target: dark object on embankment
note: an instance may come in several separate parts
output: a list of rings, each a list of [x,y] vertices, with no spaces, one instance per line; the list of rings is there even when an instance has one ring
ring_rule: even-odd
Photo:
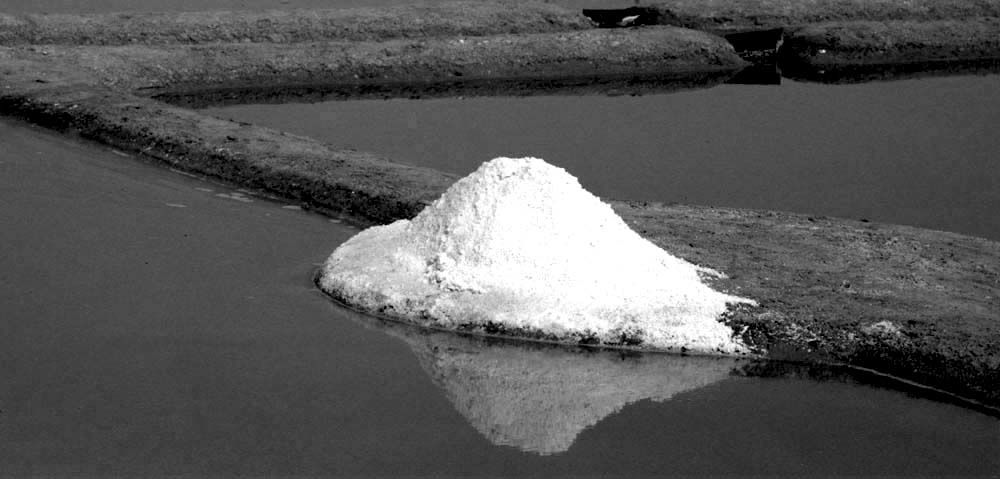
[[[756,51],[777,51],[782,44],[784,28],[773,28],[771,29],[742,31],[725,34],[724,37],[734,48],[737,53]]]
[[[674,18],[664,14],[662,10],[653,7],[635,6],[622,9],[583,9],[583,15],[594,21],[600,28],[632,27],[648,25],[678,25]],[[784,28],[779,27],[766,29],[754,28],[746,30],[722,32],[723,37],[733,46],[736,52],[746,59],[752,60],[770,56],[776,53],[781,44]]]
[[[663,24],[659,19],[660,12],[650,7],[635,6],[622,9],[582,9],[583,15],[593,21],[601,28],[609,28],[631,26],[656,25]]]

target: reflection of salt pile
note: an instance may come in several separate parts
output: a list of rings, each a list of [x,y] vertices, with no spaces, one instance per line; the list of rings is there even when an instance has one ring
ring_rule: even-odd
[[[345,312],[344,316],[367,328],[378,330],[403,341],[410,347],[424,370],[443,391],[453,406],[477,431],[494,444],[512,446],[524,451],[547,455],[567,451],[582,432],[633,403],[645,400],[662,402],[728,378],[747,363],[742,358],[697,356],[606,350],[491,338],[416,327],[394,321],[373,320],[358,313]]]
[[[413,219],[367,229],[340,246],[325,264],[319,285],[327,292],[360,309],[437,327],[479,330],[568,341],[633,346],[669,350],[682,348],[707,353],[743,353],[747,349],[732,337],[732,331],[717,320],[730,302],[749,301],[714,291],[700,281],[698,272],[712,272],[670,255],[631,231],[609,206],[581,188],[573,176],[536,158],[499,158],[482,165],[477,171],[455,183],[443,196]]]
[[[568,450],[581,432],[632,403],[642,400],[665,401],[676,395],[725,379],[739,362],[735,359],[653,354],[625,357],[608,352],[585,352],[553,347],[506,344],[489,344],[470,338],[447,333],[417,334],[400,325],[387,330],[409,344],[428,373],[445,392],[458,411],[482,434],[494,444],[512,446],[522,450],[542,454],[552,454]]]

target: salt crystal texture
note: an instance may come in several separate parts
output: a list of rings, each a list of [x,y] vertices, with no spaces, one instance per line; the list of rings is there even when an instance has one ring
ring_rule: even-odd
[[[489,332],[561,341],[717,354],[745,354],[750,352],[719,319],[730,303],[749,303],[753,301],[712,290],[700,280],[699,273],[720,274],[673,256],[633,232],[609,206],[582,188],[574,176],[537,158],[496,158],[453,185],[436,201],[413,219],[367,229],[341,245],[325,263],[319,282],[324,291],[358,309],[433,327]]]

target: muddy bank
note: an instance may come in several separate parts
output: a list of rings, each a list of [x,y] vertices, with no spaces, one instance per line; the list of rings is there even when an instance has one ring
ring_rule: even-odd
[[[783,71],[795,78],[834,82],[903,77],[922,72],[968,71],[991,67],[1000,57],[1000,3],[987,0],[964,1],[960,0],[808,0],[804,1],[782,0],[665,0],[652,5],[630,7],[627,12],[638,17],[636,22],[648,25],[672,25],[729,36],[739,50],[748,48],[744,56],[755,62],[776,60],[758,54],[761,49],[780,49],[778,60]],[[783,43],[772,38],[774,31],[783,31]]]
[[[782,69],[793,76],[833,81],[843,78],[863,78],[884,72],[927,71],[963,67],[967,69],[988,68],[1000,63],[1000,17],[923,22],[909,21],[877,22],[868,21],[809,25],[787,33],[782,48]]]
[[[199,92],[220,92],[317,88],[352,95],[368,90],[404,94],[452,94],[463,89],[517,88],[519,92],[542,91],[561,83],[575,88],[607,81],[614,87],[650,79],[682,86],[720,81],[746,65],[723,39],[704,33],[667,26],[639,32],[586,30],[557,33],[507,34],[473,37],[409,38],[381,41],[334,41],[299,43],[217,43],[209,45],[147,45],[105,46],[37,45],[0,48],[0,103],[3,113],[62,130],[69,130],[123,149],[142,152],[178,167],[267,190],[366,221],[381,222],[412,215],[452,180],[438,174],[385,162],[365,153],[324,149],[302,164],[298,149],[319,147],[313,142],[307,147],[285,135],[258,128],[248,135],[254,142],[250,151],[237,148],[242,136],[232,133],[243,126],[208,118],[146,97],[198,98]],[[284,153],[284,160],[276,160],[271,154]],[[525,23],[512,21],[517,30]],[[306,163],[310,173],[301,176]]]
[[[724,271],[730,276],[714,286],[758,300],[760,307],[739,309],[728,321],[745,340],[768,351],[768,357],[792,360],[845,362],[948,390],[1000,406],[1000,334],[1000,243],[956,234],[893,225],[765,211],[623,202],[612,204],[634,229],[660,246],[688,260]]]
[[[992,0],[661,0],[651,5],[643,7],[650,23],[680,26],[722,34],[726,33],[777,28],[793,29],[811,24],[834,22],[865,21],[894,21],[898,20],[921,21],[953,20],[986,17],[1000,17],[1000,3]]]
[[[252,43],[162,47],[141,45],[111,47],[35,46],[5,49],[0,55],[7,58],[10,66],[1,71],[14,84],[38,70],[90,72],[94,83],[135,92],[147,96],[218,89],[303,86],[322,86],[354,88],[404,83],[414,86],[489,80],[551,79],[624,75],[701,76],[706,73],[736,72],[746,64],[723,39],[701,32],[671,27],[658,27],[637,31],[587,30],[561,33],[389,40],[382,42],[317,42],[293,44]],[[33,80],[51,81],[43,76]]]
[[[175,168],[198,173],[281,196],[336,216],[345,216],[361,224],[380,223],[414,215],[455,180],[436,171],[393,163],[370,154],[351,150],[338,150],[309,139],[267,129],[204,116],[192,111],[106,89],[77,89],[53,88],[34,92],[29,96],[0,95],[0,111],[36,124],[74,134],[127,151],[137,152]]]
[[[33,44],[100,45],[157,44],[192,44],[225,42],[292,43],[330,40],[375,41],[396,38],[457,36],[481,36],[505,33],[541,33],[587,29],[592,28],[592,23],[578,12],[545,3],[513,3],[468,1],[429,5],[344,9],[146,13],[72,14],[31,14],[15,15],[0,13],[0,44],[10,45]]]

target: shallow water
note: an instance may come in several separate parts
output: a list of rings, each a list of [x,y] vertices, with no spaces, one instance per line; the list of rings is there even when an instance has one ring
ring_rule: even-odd
[[[356,230],[256,196],[160,169],[118,153],[0,120],[0,244],[5,245],[0,261],[0,475],[299,474],[338,475],[495,475],[721,473],[989,474],[999,470],[1000,421],[981,413],[888,390],[843,383],[732,377],[733,361],[652,355],[640,356],[502,344],[390,325],[337,307],[316,291],[310,280],[317,264]]]
[[[569,170],[586,188],[603,197],[778,210],[897,223],[1000,239],[1000,168],[996,167],[1000,138],[995,131],[1000,122],[1000,75],[944,77],[848,85],[824,85],[783,80],[781,85],[723,85],[712,88],[635,97],[577,96],[403,100],[368,100],[306,104],[245,105],[206,109],[204,113],[251,122],[309,136],[341,146],[379,153],[395,161],[427,166],[464,175],[494,156],[537,156]]]

